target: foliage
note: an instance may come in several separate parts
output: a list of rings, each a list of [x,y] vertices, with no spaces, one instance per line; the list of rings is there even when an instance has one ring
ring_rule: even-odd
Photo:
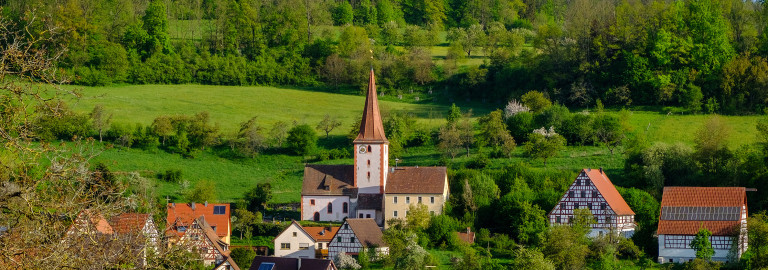
[[[214,182],[206,180],[201,180],[203,181],[198,181],[192,189],[186,192],[187,193],[185,197],[186,201],[191,202],[203,203],[204,202],[216,202],[216,186]]]
[[[570,226],[554,226],[549,228],[547,233],[546,240],[543,244],[543,252],[546,258],[551,259],[557,269],[580,269],[584,267],[589,249],[587,245],[586,231]]]
[[[703,259],[709,262],[714,254],[714,250],[710,241],[710,237],[713,236],[711,232],[705,228],[701,227],[697,233],[694,237],[689,246],[696,251],[696,258]]]
[[[242,265],[244,267],[250,265],[257,254],[254,250],[249,247],[240,247],[231,249],[230,256],[235,262],[238,266]]]
[[[554,264],[550,260],[546,259],[542,253],[537,250],[533,249],[520,248],[514,251],[515,258],[511,266],[515,269],[539,269],[554,270],[555,268]]]
[[[544,96],[543,92],[535,91],[530,91],[523,95],[521,98],[522,103],[532,111],[535,112],[541,112],[542,110],[546,109],[552,105],[550,100]]]
[[[560,150],[565,146],[566,140],[560,135],[554,132],[554,131],[551,127],[549,132],[536,132],[536,130],[532,133],[528,135],[528,140],[525,144],[524,154],[532,158],[538,158],[543,159],[546,167],[546,160],[557,155]],[[545,129],[543,128],[539,130]]]
[[[305,125],[298,125],[292,128],[288,131],[288,135],[286,139],[286,142],[290,150],[299,155],[303,155],[304,156],[309,154],[315,149],[317,141],[317,137],[315,132],[309,125],[303,124]]]
[[[340,269],[350,270],[350,269],[354,270],[355,269],[361,269],[361,267],[354,258],[350,256],[343,252],[340,252],[337,256],[333,258],[334,260],[334,264]]]
[[[267,203],[272,199],[272,187],[270,183],[258,183],[256,186],[244,194],[244,198],[248,204],[248,208],[250,211],[257,212],[262,210],[266,208]]]
[[[341,126],[341,121],[331,117],[329,114],[326,114],[323,119],[323,120],[319,122],[316,128],[325,132],[326,134],[326,138],[328,138],[330,132],[334,129],[340,126]]]

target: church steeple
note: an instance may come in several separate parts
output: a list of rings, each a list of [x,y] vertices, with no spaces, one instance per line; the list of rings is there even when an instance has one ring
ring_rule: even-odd
[[[357,144],[360,143],[389,143],[385,135],[377,99],[374,71],[371,68],[369,79],[369,83],[365,105],[359,133],[353,143]]]

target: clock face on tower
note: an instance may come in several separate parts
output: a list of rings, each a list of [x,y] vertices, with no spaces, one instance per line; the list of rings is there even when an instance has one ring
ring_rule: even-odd
[[[366,146],[360,146],[359,149],[359,153],[363,154],[367,152],[367,150]]]

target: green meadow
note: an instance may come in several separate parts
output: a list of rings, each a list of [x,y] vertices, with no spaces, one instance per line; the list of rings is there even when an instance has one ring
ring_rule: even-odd
[[[97,104],[102,104],[107,112],[113,114],[113,122],[151,124],[153,119],[160,115],[194,114],[203,111],[209,112],[212,121],[219,124],[223,133],[234,132],[240,123],[256,115],[260,124],[268,128],[276,121],[315,125],[327,114],[340,119],[343,124],[332,132],[328,140],[320,133],[320,147],[331,148],[346,146],[344,136],[361,112],[365,96],[286,88],[253,86],[249,87],[187,85],[132,85],[128,86],[94,87],[80,88],[84,97],[70,105],[77,111],[87,113]],[[107,163],[113,170],[121,172],[139,171],[144,176],[153,178],[159,172],[171,169],[182,171],[186,185],[155,181],[155,193],[181,202],[184,189],[201,180],[216,182],[218,199],[222,201],[233,201],[242,197],[243,193],[258,183],[269,182],[274,186],[274,203],[299,202],[305,158],[279,153],[265,153],[253,158],[233,158],[216,154],[220,150],[198,152],[192,159],[158,150],[150,151],[114,147],[106,150],[93,161]],[[644,133],[649,141],[656,142],[693,144],[695,133],[710,115],[683,115],[652,111],[633,111],[629,120],[635,132]],[[586,167],[604,167],[616,182],[621,183],[625,157],[618,151],[612,156],[606,147],[569,146],[557,156],[547,161],[547,167],[577,171]],[[407,98],[399,100],[390,96],[381,97],[380,105],[383,113],[408,112],[416,116],[418,125],[434,129],[443,124],[448,105],[414,101]],[[406,166],[433,166],[448,163],[458,167],[464,166],[474,159],[478,150],[473,149],[469,158],[462,152],[453,160],[446,158],[433,146],[405,148],[397,165]],[[756,141],[756,122],[761,116],[722,116],[731,127],[730,147],[735,148]],[[522,147],[518,147],[510,159],[493,159],[490,167],[497,168],[523,163],[536,167],[544,167],[543,160],[532,160],[523,156]],[[459,104],[464,110],[472,108],[476,117],[493,109]],[[326,164],[352,164],[352,159],[322,161]]]

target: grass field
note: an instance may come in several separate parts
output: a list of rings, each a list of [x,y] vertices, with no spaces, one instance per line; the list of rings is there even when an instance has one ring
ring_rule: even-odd
[[[234,131],[237,124],[257,115],[261,124],[267,127],[276,121],[287,121],[314,125],[327,113],[342,120],[342,126],[333,131],[330,139],[321,138],[319,143],[329,148],[344,144],[343,135],[347,133],[353,120],[360,115],[364,101],[364,96],[271,87],[242,87],[183,85],[138,85],[134,86],[83,87],[84,98],[72,106],[76,111],[89,112],[95,104],[103,104],[106,110],[114,115],[114,122],[150,124],[157,115],[193,114],[202,111],[208,111],[213,121],[220,124],[223,132]],[[104,162],[117,171],[141,171],[147,176],[170,169],[182,170],[184,179],[191,185],[200,180],[210,180],[216,183],[218,199],[222,201],[233,201],[241,197],[244,192],[261,182],[271,182],[274,188],[274,203],[299,201],[304,159],[300,157],[281,154],[263,154],[253,158],[234,159],[221,157],[209,151],[199,153],[194,159],[159,151],[113,148],[106,151],[94,160]],[[710,115],[669,115],[665,113],[649,111],[634,111],[629,121],[637,132],[645,132],[650,141],[693,144],[694,133]],[[613,155],[604,147],[569,147],[547,162],[547,167],[574,171],[587,167],[604,167],[617,183],[621,182],[624,158],[619,152]],[[411,112],[417,117],[419,125],[434,127],[442,125],[447,106],[440,104],[396,102],[392,97],[385,97],[380,103],[383,111]],[[755,124],[761,116],[723,116],[732,129],[731,148],[754,142],[756,138]],[[398,164],[402,166],[434,166],[446,161],[433,146],[406,148]],[[511,159],[494,159],[491,168],[498,168],[522,162],[535,167],[545,166],[541,160],[530,160],[522,155],[522,147],[518,147]],[[157,181],[155,189],[158,195],[180,201],[183,189],[181,185]],[[460,167],[472,159],[461,153],[451,163]],[[351,159],[324,161],[328,164],[353,164]],[[474,107],[475,117],[487,113],[491,108]]]

